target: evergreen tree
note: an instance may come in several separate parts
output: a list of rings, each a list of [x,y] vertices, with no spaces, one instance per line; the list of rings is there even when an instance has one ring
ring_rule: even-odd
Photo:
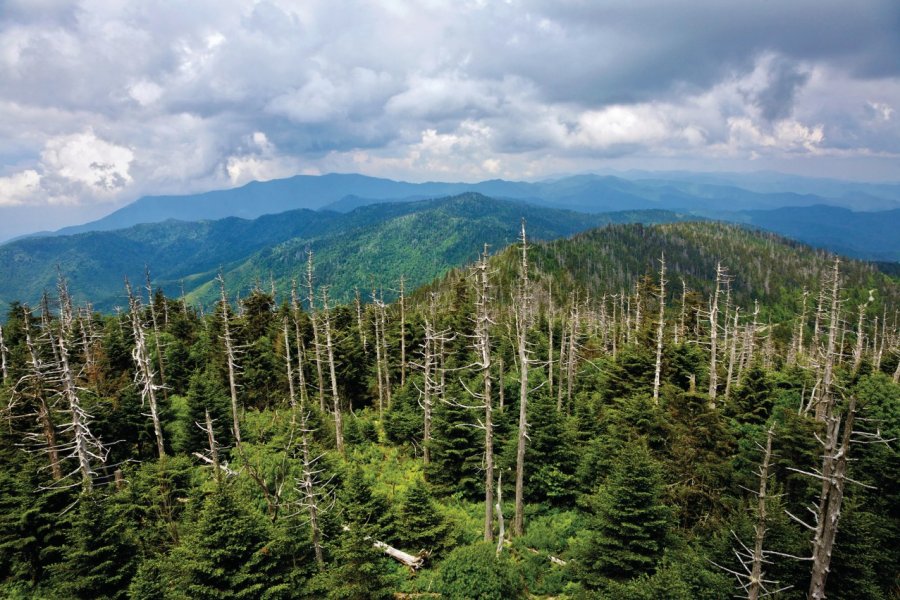
[[[589,527],[576,549],[576,574],[588,589],[602,588],[607,579],[625,581],[643,573],[652,573],[663,553],[669,526],[669,512],[662,499],[663,486],[660,468],[647,449],[645,442],[641,441],[627,445],[618,458],[617,464],[607,480],[586,502],[590,512]]]
[[[53,566],[53,577],[58,583],[58,589],[64,597],[92,599],[97,598],[121,599],[127,596],[128,587],[137,565],[137,547],[130,535],[130,526],[118,518],[115,503],[121,500],[114,497],[104,497],[97,491],[80,496],[77,507],[71,511],[71,522],[66,536],[67,542],[61,562]]]
[[[432,495],[426,483],[422,481],[414,481],[407,490],[397,518],[398,534],[398,541],[408,551],[413,553],[423,550],[438,554],[447,546],[449,529],[448,524],[442,515],[438,512]]]
[[[177,569],[176,584],[178,597],[197,599],[242,599],[259,598],[271,582],[267,580],[265,569],[271,564],[266,546],[267,533],[264,519],[261,515],[248,509],[246,503],[238,501],[233,491],[227,486],[220,486],[204,500],[193,528],[173,552],[173,566]]]

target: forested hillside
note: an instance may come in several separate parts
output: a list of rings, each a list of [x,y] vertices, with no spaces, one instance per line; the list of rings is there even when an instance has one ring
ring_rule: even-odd
[[[422,285],[448,269],[475,258],[483,241],[500,248],[516,239],[515,224],[521,214],[530,220],[537,239],[550,240],[610,222],[667,222],[687,217],[666,211],[636,211],[599,215],[588,215],[488,198],[474,193],[428,201],[365,206],[345,214],[326,211],[297,210],[248,220],[229,218],[216,221],[149,223],[119,230],[84,233],[76,235],[25,239],[0,246],[0,300],[4,305],[14,300],[36,303],[45,290],[53,290],[59,270],[70,278],[76,302],[89,302],[104,313],[127,304],[123,286],[124,277],[140,282],[149,268],[156,285],[172,297],[187,293],[193,299],[211,302],[217,294],[207,285],[219,271],[224,271],[230,296],[247,292],[257,284],[269,287],[273,281],[281,294],[289,290],[298,258],[302,262],[305,249],[310,246],[320,257],[320,270],[337,298],[352,299],[354,288],[367,289],[391,285],[403,274],[412,285]]]
[[[375,229],[336,235],[331,244],[284,244],[224,273],[196,297],[220,299],[211,312],[137,281],[115,316],[96,313],[72,301],[78,283],[60,276],[53,300],[32,306],[10,302],[0,334],[2,429],[0,433],[0,595],[15,598],[552,598],[653,599],[797,598],[892,599],[900,593],[900,468],[896,440],[900,435],[900,284],[865,263],[845,260],[769,235],[714,223],[607,226],[568,239],[531,244],[530,232],[563,231],[559,222],[522,222],[520,241],[500,250],[518,218],[504,224],[503,234],[474,243],[450,204],[401,216]],[[386,289],[407,281],[406,293],[390,303],[378,289],[366,303],[335,303],[343,280],[370,275]],[[238,299],[231,291],[275,266],[297,282],[293,292],[264,282]],[[415,290],[436,257],[473,262]],[[328,253],[351,248],[352,262]]]

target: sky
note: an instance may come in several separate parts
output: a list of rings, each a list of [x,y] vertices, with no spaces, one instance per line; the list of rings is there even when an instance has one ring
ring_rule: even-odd
[[[725,171],[773,170],[810,176],[900,182],[900,3],[896,0],[460,0],[380,1],[314,0],[139,0],[0,0],[0,238],[92,220],[143,195],[188,193],[301,174],[352,172],[408,180],[472,181],[495,178],[534,180],[554,175],[614,169]]]

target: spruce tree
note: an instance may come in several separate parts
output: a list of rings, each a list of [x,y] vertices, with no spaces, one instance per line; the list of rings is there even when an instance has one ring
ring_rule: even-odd
[[[662,499],[663,485],[660,467],[651,456],[643,440],[637,440],[623,449],[613,470],[606,482],[587,501],[590,528],[576,549],[576,572],[583,584],[590,589],[600,589],[607,579],[622,581],[628,580],[640,574],[653,572],[663,552],[669,525],[669,512]]]

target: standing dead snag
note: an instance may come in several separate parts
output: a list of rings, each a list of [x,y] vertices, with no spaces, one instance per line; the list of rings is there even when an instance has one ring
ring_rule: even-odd
[[[527,242],[524,217],[521,224],[521,269],[515,318],[520,386],[518,431],[516,461],[515,504],[515,511],[512,532],[513,536],[521,536],[524,531],[524,473],[525,447],[527,432],[528,365],[529,361],[527,346],[527,333],[529,310],[529,289],[527,254]]]
[[[494,467],[493,442],[493,411],[492,400],[490,327],[493,323],[489,313],[490,289],[488,266],[488,248],[486,243],[481,258],[475,267],[477,278],[477,290],[475,326],[475,346],[480,358],[479,367],[481,371],[483,384],[482,395],[485,413],[484,419],[485,439],[485,504],[484,541],[493,541]],[[553,369],[551,358],[550,372]]]
[[[159,372],[160,386],[163,392],[163,396],[166,401],[168,400],[165,372],[164,357],[161,345],[155,304],[153,296],[149,267],[146,270],[146,288],[148,295],[148,305],[150,310],[151,320],[156,349],[159,368]]]
[[[399,298],[398,300],[400,308],[400,340],[401,362],[401,386],[405,385],[407,368],[406,351],[406,310],[405,287],[405,277],[401,275],[399,283]]]
[[[7,362],[7,357],[8,349],[4,343],[3,330],[2,325],[0,325],[0,373],[2,373],[2,383],[6,384],[9,378]]]
[[[655,370],[654,377],[653,398],[654,402],[658,404],[659,400],[659,392],[661,376],[661,368],[663,344],[663,337],[665,325],[664,313],[665,309],[665,256],[663,252],[660,259],[659,301],[658,328],[657,332]]]
[[[37,406],[37,419],[40,424],[43,436],[42,445],[46,445],[49,458],[52,478],[56,481],[62,480],[63,474],[61,469],[55,427],[52,421],[47,396],[49,385],[47,368],[39,357],[38,349],[31,336],[30,309],[23,307],[23,319],[26,345],[29,351],[31,362],[30,366],[31,370],[26,379]]]
[[[717,369],[717,348],[718,326],[718,302],[722,284],[726,282],[726,269],[721,266],[721,263],[717,263],[716,272],[716,285],[709,312],[710,334],[710,353],[709,376],[709,388],[708,393],[711,407],[715,409],[718,382]]]
[[[89,430],[91,416],[83,409],[75,381],[75,375],[70,363],[67,337],[71,330],[71,302],[65,281],[60,274],[58,289],[60,296],[61,314],[55,337],[58,356],[57,368],[62,385],[61,394],[68,406],[71,420],[64,428],[63,432],[72,432],[72,444],[63,447],[72,450],[68,458],[74,458],[78,464],[77,472],[81,474],[81,484],[84,492],[90,492],[93,487],[93,478],[95,474],[91,465],[92,461],[106,462],[108,452]]]
[[[768,557],[771,553],[764,550],[764,543],[767,519],[768,481],[770,477],[770,468],[772,453],[772,443],[774,435],[774,425],[768,430],[765,448],[760,447],[763,451],[763,461],[759,468],[759,492],[754,492],[757,497],[757,504],[756,513],[757,521],[754,527],[754,545],[752,551],[732,532],[741,548],[733,550],[744,572],[735,571],[719,566],[725,571],[737,577],[738,585],[746,594],[747,600],[755,600],[787,589],[793,586],[788,586],[773,590],[767,589],[767,584],[778,585],[777,581],[766,580],[763,570],[763,565],[769,562]]]
[[[328,360],[333,401],[333,412],[335,427],[335,432],[336,448],[342,456],[345,456],[342,421],[341,406],[338,390],[334,356],[332,334],[328,302],[328,291],[325,287],[322,291],[323,305],[323,325],[325,330],[326,340],[326,348]]]
[[[223,323],[223,339],[225,347],[227,364],[229,377],[229,385],[231,400],[233,423],[233,432],[235,439],[235,444],[240,452],[241,448],[241,442],[239,416],[239,408],[237,394],[235,350],[231,336],[229,324],[229,308],[225,291],[225,286],[223,277],[220,273],[217,278],[220,284],[221,295],[220,299]]]
[[[831,301],[830,318],[827,343],[822,360],[824,365],[820,392],[815,410],[815,419],[821,422],[825,421],[832,411],[834,403],[832,391],[834,365],[835,361],[837,332],[840,324],[840,275],[839,270],[840,260],[836,258],[834,264],[831,277]]]
[[[150,357],[146,344],[146,338],[140,316],[141,307],[140,301],[134,294],[129,282],[126,277],[125,284],[129,299],[130,317],[135,345],[132,351],[132,357],[136,366],[135,382],[140,391],[142,402],[148,401],[159,457],[165,456],[163,436],[157,404],[156,391],[159,387],[154,383],[154,374]]]
[[[314,272],[313,267],[313,254],[311,250],[307,249],[307,281],[308,301],[310,317],[313,333],[314,352],[317,375],[318,393],[318,399],[321,412],[325,414],[324,386],[324,382],[321,347],[318,326],[317,313],[315,309],[315,299],[313,277]]]

